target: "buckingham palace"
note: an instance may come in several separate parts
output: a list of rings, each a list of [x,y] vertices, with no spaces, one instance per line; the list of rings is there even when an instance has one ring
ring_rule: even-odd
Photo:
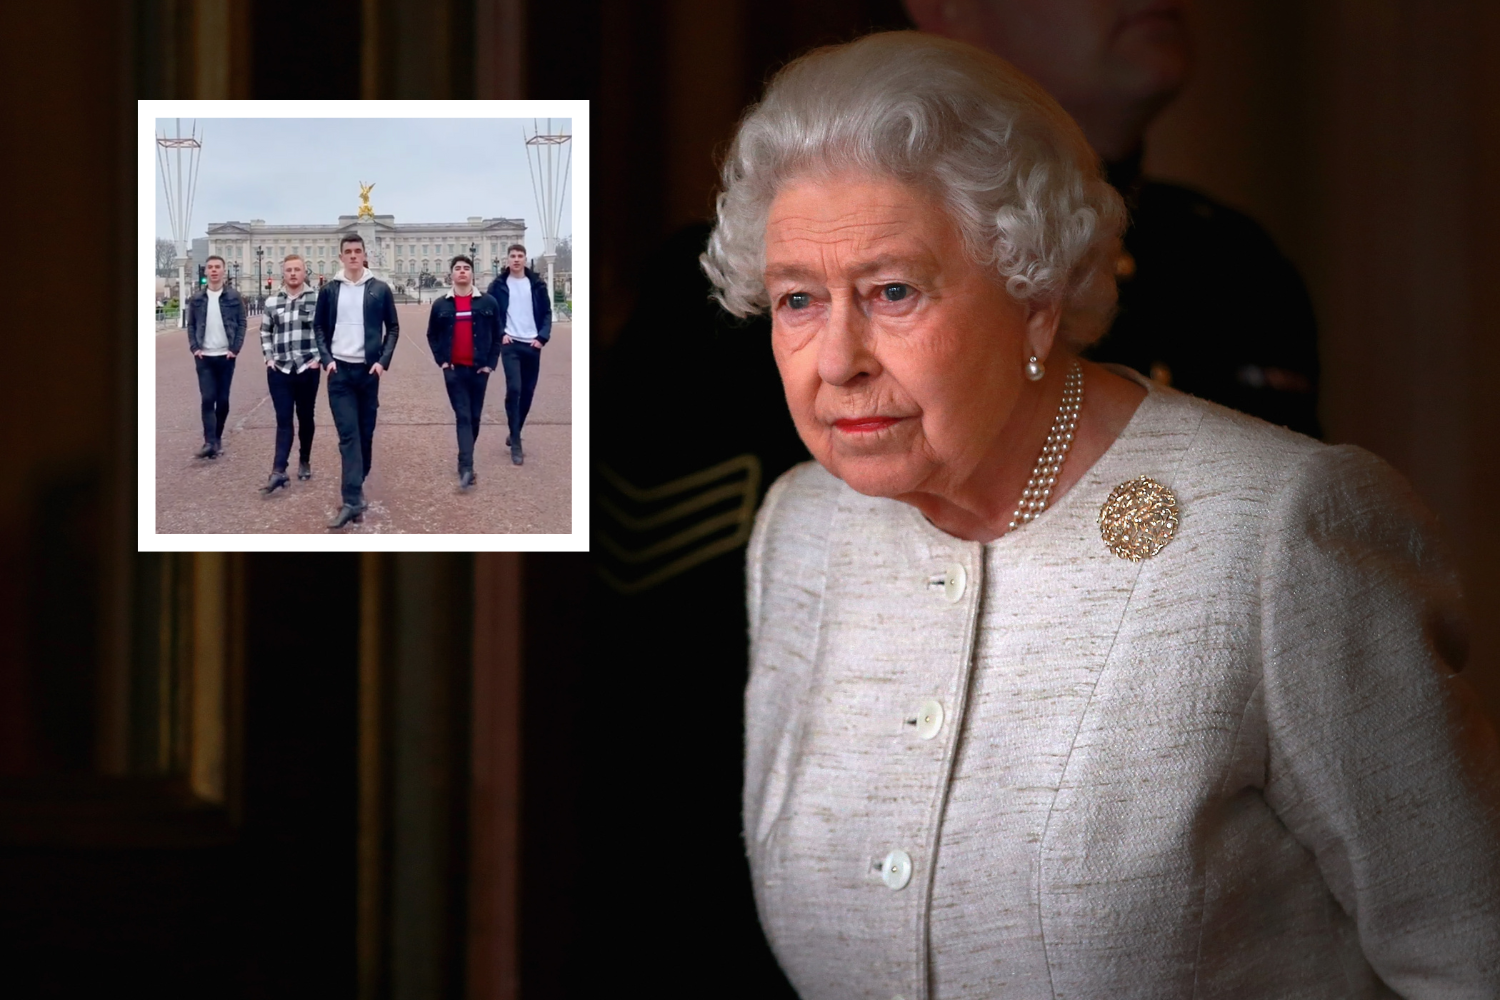
[[[306,260],[309,279],[314,284],[333,276],[339,265],[339,239],[346,234],[364,235],[370,269],[397,288],[445,282],[450,259],[457,254],[473,254],[476,275],[496,275],[504,268],[507,246],[525,243],[526,226],[523,219],[471,217],[460,223],[396,223],[392,215],[373,215],[373,242],[369,220],[346,214],[333,225],[269,225],[263,220],[217,222],[207,226],[208,252],[223,257],[234,282],[244,289],[259,276],[262,293],[280,284],[280,263],[288,254],[299,254]],[[541,248],[528,247],[528,257],[540,256]]]

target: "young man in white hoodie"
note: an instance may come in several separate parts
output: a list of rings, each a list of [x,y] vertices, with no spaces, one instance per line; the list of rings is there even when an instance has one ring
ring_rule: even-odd
[[[340,257],[343,267],[319,293],[314,324],[321,362],[328,373],[327,394],[338,434],[342,468],[340,509],[328,526],[332,529],[361,521],[364,508],[363,483],[371,468],[373,436],[379,402],[379,380],[389,367],[398,337],[399,325],[391,289],[367,269],[364,243],[359,235],[347,234],[340,241]]]

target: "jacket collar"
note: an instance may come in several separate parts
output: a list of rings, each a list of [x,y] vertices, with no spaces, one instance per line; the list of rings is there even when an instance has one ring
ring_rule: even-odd
[[[373,278],[373,274],[368,267],[365,267],[360,278],[354,281],[349,281],[345,275],[342,268],[338,269],[332,281],[336,281],[354,285],[360,285],[365,283]]]
[[[483,293],[477,287],[476,285],[471,284],[470,289],[470,296],[476,298]],[[456,297],[454,292],[450,286],[449,290],[445,293],[444,298],[452,298]]]

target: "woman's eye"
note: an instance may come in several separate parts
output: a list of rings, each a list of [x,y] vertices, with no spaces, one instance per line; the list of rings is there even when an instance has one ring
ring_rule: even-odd
[[[909,291],[909,286],[898,283],[884,286],[881,291],[884,299],[890,302],[902,301],[907,295]]]
[[[811,304],[811,294],[799,292],[797,293],[791,293],[787,298],[787,303],[790,308],[796,310],[805,308]]]

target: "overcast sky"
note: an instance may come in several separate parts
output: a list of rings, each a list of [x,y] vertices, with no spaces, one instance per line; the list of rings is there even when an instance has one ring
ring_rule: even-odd
[[[375,184],[369,200],[377,215],[394,215],[396,223],[463,222],[470,216],[522,218],[527,225],[527,242],[540,254],[542,230],[523,138],[533,133],[533,119],[205,119],[199,120],[202,149],[189,236],[201,239],[210,223],[262,219],[271,224],[336,224],[339,215],[356,215],[359,205],[359,182]],[[158,238],[173,238],[160,164],[156,169],[156,231]],[[535,124],[543,134],[571,133],[570,119],[538,120]],[[571,169],[558,236],[571,236]],[[157,135],[176,136],[177,119],[158,119]],[[553,147],[561,184],[564,146]],[[192,121],[182,118],[182,134],[190,133]]]

